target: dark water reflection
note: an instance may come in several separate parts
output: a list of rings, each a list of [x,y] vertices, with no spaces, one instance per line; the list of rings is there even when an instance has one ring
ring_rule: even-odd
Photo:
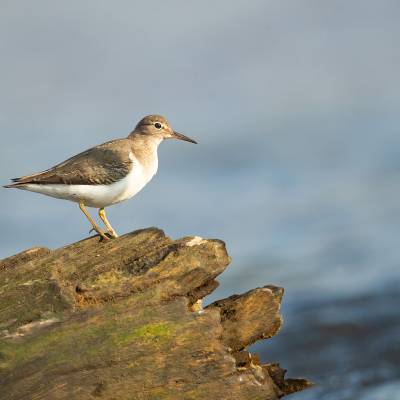
[[[296,396],[297,399],[317,400],[396,399],[400,399],[400,315],[399,311],[400,297],[399,282],[393,282],[392,286],[384,287],[368,294],[345,299],[335,298],[322,300],[318,298],[287,302],[283,308],[286,322],[281,332],[274,339],[253,346],[253,350],[261,353],[263,361],[279,360],[291,376],[305,376],[312,379],[316,384],[315,388]]]

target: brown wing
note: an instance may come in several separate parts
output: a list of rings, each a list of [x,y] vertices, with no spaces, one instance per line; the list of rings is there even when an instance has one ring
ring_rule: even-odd
[[[130,171],[132,167],[132,160],[129,158],[130,146],[128,139],[120,139],[105,143],[87,150],[45,171],[31,175],[13,179],[14,184],[9,186],[17,186],[30,183],[43,184],[76,184],[85,185],[110,184],[119,180],[126,176]]]

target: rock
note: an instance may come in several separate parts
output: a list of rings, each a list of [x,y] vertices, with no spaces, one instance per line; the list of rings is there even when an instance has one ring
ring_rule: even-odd
[[[172,241],[160,229],[151,228],[133,232],[115,240],[100,243],[98,237],[93,237],[53,251],[43,248],[30,249],[0,262],[0,398],[9,400],[24,399],[183,399],[277,399],[283,395],[311,386],[307,380],[285,380],[284,371],[275,364],[261,365],[257,357],[245,351],[245,347],[259,339],[270,337],[278,331],[282,322],[279,310],[283,289],[267,286],[217,301],[202,310],[201,299],[218,286],[215,279],[227,266],[230,260],[222,241],[190,237]]]

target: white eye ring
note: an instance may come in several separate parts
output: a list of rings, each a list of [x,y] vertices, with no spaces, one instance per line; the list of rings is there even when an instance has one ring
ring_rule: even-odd
[[[157,121],[154,125],[156,129],[161,129],[162,128],[162,124],[158,122]]]

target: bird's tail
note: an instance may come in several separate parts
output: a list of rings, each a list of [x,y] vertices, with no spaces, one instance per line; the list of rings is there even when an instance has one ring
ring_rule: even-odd
[[[14,178],[10,180],[14,183],[3,185],[3,188],[17,188],[22,186],[26,183],[20,182],[21,178]]]
[[[32,180],[36,175],[39,175],[39,173],[31,175],[28,175],[16,178],[11,178],[12,183],[2,186],[5,188],[20,188],[24,186],[28,183],[33,183]]]

